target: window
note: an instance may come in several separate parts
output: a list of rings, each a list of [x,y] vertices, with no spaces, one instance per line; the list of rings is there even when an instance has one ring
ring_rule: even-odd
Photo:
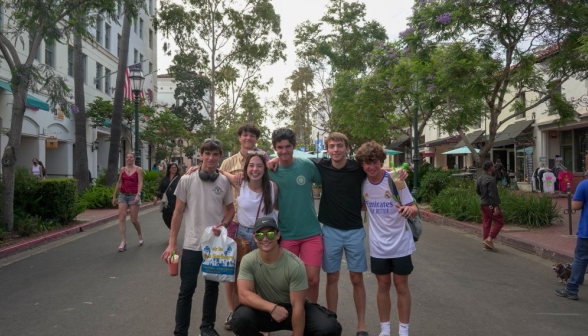
[[[111,89],[111,78],[110,80],[111,74],[111,70],[106,68],[105,71],[105,75],[104,80],[105,84],[104,87],[106,94],[110,96],[112,94]]]
[[[139,19],[139,38],[143,39],[143,27],[144,23],[143,19]]]
[[[153,65],[150,61],[149,63],[149,67],[148,71],[149,69],[149,73],[150,75],[153,71]]]
[[[105,34],[104,39],[105,37],[104,47],[108,50],[110,51],[111,46],[110,43],[111,29],[110,25],[106,24],[105,27]]]
[[[122,36],[119,34],[118,33],[117,40],[117,57],[120,57],[121,51],[121,42]]]
[[[133,25],[135,34],[138,34],[138,21],[136,20],[134,20]]]
[[[100,45],[102,42],[102,30],[103,20],[101,19],[97,19],[96,24],[96,40]]]
[[[83,81],[85,85],[87,82],[87,56],[88,55],[82,54],[82,58],[83,76]]]
[[[139,60],[140,64],[140,68],[142,72],[143,70],[143,65],[144,61],[143,63],[144,59],[142,54],[141,53]]]
[[[55,54],[55,44],[53,43],[47,43],[45,40],[45,64],[46,64],[52,67],[55,67],[55,62],[54,58]]]
[[[3,28],[4,19],[3,17],[4,9],[2,5],[0,5],[0,32],[4,31],[3,30],[2,28]],[[151,3],[148,5],[150,5],[151,8]],[[149,1],[151,2],[151,0]]]
[[[153,15],[153,0],[148,0],[148,13],[151,15]]]
[[[135,48],[134,51],[134,53],[133,64],[137,64],[138,62],[138,52]]]
[[[39,48],[38,48],[36,53],[34,59],[40,62],[40,57],[41,45],[39,45]],[[29,39],[29,53],[32,49],[33,43],[33,40],[31,39]]]
[[[522,91],[518,99],[521,104],[522,102],[522,106],[525,107],[526,107],[526,93]],[[515,119],[526,119],[526,111],[522,113],[515,116]]]
[[[121,20],[122,20],[123,11],[123,7],[122,2],[119,2],[118,4],[117,11],[118,19]]]
[[[96,63],[96,73],[95,86],[97,90],[102,91],[102,79],[103,75],[102,74],[103,70],[103,66],[101,64],[97,63]]]
[[[73,77],[74,75],[74,49],[72,46],[68,46],[68,75]]]
[[[153,32],[150,28],[149,30],[148,43],[150,49],[153,49]]]

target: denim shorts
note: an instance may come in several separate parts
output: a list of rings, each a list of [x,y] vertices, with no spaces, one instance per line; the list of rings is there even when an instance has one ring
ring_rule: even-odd
[[[364,228],[349,230],[342,230],[331,227],[327,225],[322,226],[324,248],[322,269],[327,273],[334,273],[340,271],[343,254],[345,251],[345,258],[347,265],[347,269],[352,272],[361,273],[367,271],[367,260],[365,244],[366,233]]]
[[[139,205],[141,204],[140,199],[138,203],[135,203],[135,196],[136,198],[137,194],[128,194],[120,193],[118,197],[118,202],[120,203],[124,203],[130,205]]]
[[[248,228],[242,225],[239,225],[237,230],[236,237],[239,238],[243,238],[247,240],[250,244],[251,248],[251,250],[257,249],[258,247],[255,240],[253,238],[254,229],[252,228]]]

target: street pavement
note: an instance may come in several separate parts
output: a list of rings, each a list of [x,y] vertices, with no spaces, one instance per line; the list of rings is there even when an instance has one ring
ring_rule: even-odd
[[[174,323],[175,304],[180,282],[179,277],[169,277],[166,265],[158,259],[167,245],[168,231],[155,208],[140,212],[146,245],[139,247],[132,224],[127,223],[128,250],[120,254],[117,250],[119,239],[116,221],[87,229],[81,233],[0,259],[0,335],[172,335]],[[561,287],[551,269],[551,261],[502,245],[497,252],[484,251],[479,237],[455,228],[425,222],[423,236],[413,257],[415,269],[409,280],[413,299],[410,329],[412,335],[470,335],[573,336],[585,334],[588,329],[588,288],[581,286],[579,301],[573,301],[555,296],[554,289]],[[338,318],[343,327],[343,335],[355,335],[356,320],[351,285],[344,265],[340,282]],[[375,276],[366,271],[365,280],[367,292],[367,324],[370,335],[379,335],[379,323],[375,298],[376,290]],[[201,275],[193,305],[191,335],[198,335],[203,288]],[[222,285],[217,310],[217,329],[221,335],[233,335],[222,328],[227,311]],[[319,302],[324,304],[324,287],[326,275],[322,273]],[[397,329],[396,309],[393,304],[391,321],[393,334]],[[289,335],[289,332],[277,332],[271,336]]]

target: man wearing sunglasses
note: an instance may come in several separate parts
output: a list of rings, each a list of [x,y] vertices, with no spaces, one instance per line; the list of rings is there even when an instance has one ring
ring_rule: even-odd
[[[338,322],[335,314],[317,304],[306,301],[306,291],[308,287],[305,266],[300,259],[288,251],[280,247],[278,243],[281,238],[281,233],[275,220],[270,217],[262,217],[255,222],[253,236],[259,248],[243,257],[237,283],[240,304],[235,311],[230,323],[234,334],[242,336],[259,336],[261,332],[270,332],[282,330],[292,330],[295,336],[312,335],[339,336],[342,332],[342,327]]]
[[[180,180],[175,191],[176,199],[176,204],[171,224],[171,230],[168,246],[160,258],[169,263],[173,251],[178,251],[177,244],[177,237],[183,220],[185,224],[185,231],[180,270],[181,284],[176,307],[175,327],[174,335],[188,335],[193,297],[196,288],[198,275],[203,259],[200,243],[200,239],[206,227],[213,226],[213,233],[218,236],[221,226],[228,226],[235,213],[233,202],[233,194],[228,179],[218,172],[216,168],[222,156],[222,145],[220,141],[215,139],[206,139],[201,147],[202,165],[196,174],[184,175]],[[215,336],[219,335],[214,328],[216,317],[216,306],[218,299],[218,282],[205,279],[205,290],[202,308],[202,321],[200,327],[200,336]]]

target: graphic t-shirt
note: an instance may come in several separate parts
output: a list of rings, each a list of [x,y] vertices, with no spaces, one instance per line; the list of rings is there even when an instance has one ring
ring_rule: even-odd
[[[185,203],[185,208],[182,223],[185,227],[185,234],[182,248],[195,251],[201,251],[200,239],[206,228],[217,224],[221,222],[223,217],[224,206],[233,203],[233,195],[232,188],[227,178],[221,174],[214,182],[210,181],[203,181],[198,177],[198,173],[182,176],[175,191],[176,199]]]
[[[277,183],[278,187],[278,204],[279,208],[278,221],[278,225],[283,239],[288,240],[297,240],[307,238],[322,233],[320,224],[317,218],[312,190],[312,183],[319,185],[322,183],[320,174],[314,163],[307,159],[299,158],[295,158],[294,163],[286,167],[280,165],[275,172],[269,171],[270,179]]]
[[[552,193],[554,192],[555,176],[553,173],[549,172],[545,172],[542,177],[543,183],[543,188],[544,192],[548,193]]]
[[[399,214],[398,209],[395,205],[401,205],[394,198],[388,183],[389,174],[386,171],[381,181],[375,184],[366,179],[363,184],[362,193],[365,201],[369,223],[370,255],[375,258],[389,259],[390,258],[400,258],[411,254],[416,250],[412,233],[406,219]],[[405,205],[413,204],[413,199],[408,188],[406,187],[398,191],[401,203]]]
[[[274,303],[290,303],[290,291],[302,291],[308,288],[307,277],[304,264],[301,260],[289,251],[282,249],[282,255],[275,264],[268,264],[262,261],[259,255],[259,250],[257,249],[244,256],[241,262],[238,280],[247,280],[254,281],[255,291],[261,298]]]

